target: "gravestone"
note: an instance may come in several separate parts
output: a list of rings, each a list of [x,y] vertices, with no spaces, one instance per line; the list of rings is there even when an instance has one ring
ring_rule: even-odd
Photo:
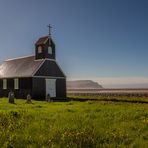
[[[14,105],[14,92],[10,91],[8,95],[9,103],[13,103]]]
[[[51,102],[51,99],[50,94],[47,94],[46,99],[47,102]]]
[[[27,96],[27,102],[25,103],[32,103],[31,99],[31,95],[29,93]]]

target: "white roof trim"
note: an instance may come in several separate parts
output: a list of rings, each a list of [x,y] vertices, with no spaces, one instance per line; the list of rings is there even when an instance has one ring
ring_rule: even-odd
[[[45,58],[45,60],[53,61],[57,61],[55,59],[51,59]]]
[[[37,69],[33,72],[32,77],[36,74],[36,73],[41,67],[46,60],[52,61],[56,61],[54,59],[50,59],[44,58],[46,59],[38,59],[34,61],[42,60],[42,62]]]
[[[45,43],[47,42],[49,38],[47,36],[47,38],[44,42],[43,44],[47,44]]]
[[[56,63],[63,74],[65,78],[66,78],[66,77],[65,73],[64,73],[59,65],[55,59],[55,63]]]
[[[19,78],[29,78],[33,76],[16,76],[14,77],[0,77],[0,79],[11,79],[14,78],[12,79]]]
[[[49,61],[54,61],[56,63],[60,70],[63,74],[66,79],[66,76],[59,65],[56,61],[55,59],[49,59],[45,58],[43,61],[35,71],[33,72],[32,76],[33,78],[36,73],[47,59]]]
[[[49,79],[47,78],[54,79],[67,79],[64,77],[58,77],[46,76],[32,76],[35,78],[45,78]]]
[[[36,59],[33,61],[44,61],[44,59]]]
[[[14,60],[21,59],[29,57],[33,57],[35,55],[27,55],[29,56],[24,56],[16,58],[13,58],[5,60],[5,62]]]
[[[37,71],[38,71],[45,61],[45,59],[43,60],[42,58],[43,61],[42,62],[38,67],[32,74],[31,76],[33,77]]]

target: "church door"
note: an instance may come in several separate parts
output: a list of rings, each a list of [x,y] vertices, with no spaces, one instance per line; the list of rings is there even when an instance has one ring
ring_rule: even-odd
[[[56,97],[56,79],[46,79],[46,97],[48,93],[49,95],[50,93],[50,97]]]

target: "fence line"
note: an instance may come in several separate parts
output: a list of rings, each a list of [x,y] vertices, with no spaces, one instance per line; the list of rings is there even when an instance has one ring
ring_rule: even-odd
[[[68,92],[67,95],[72,96],[70,95],[75,96],[110,96],[117,97],[121,96],[132,97],[148,97],[148,93],[125,93],[127,92],[121,93],[116,93],[118,92],[114,93],[92,93],[88,92],[90,93],[84,92],[86,93],[81,92],[83,93],[79,92]]]

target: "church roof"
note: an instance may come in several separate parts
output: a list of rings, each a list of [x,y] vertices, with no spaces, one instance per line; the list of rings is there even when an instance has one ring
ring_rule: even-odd
[[[11,59],[4,61],[4,63],[0,65],[0,78],[14,78],[27,77],[38,76],[42,76],[61,77],[65,77],[64,73],[62,71],[56,61],[52,60],[45,59],[41,59],[35,60],[35,56],[30,56],[26,57],[22,57],[14,59]]]
[[[23,57],[15,59],[12,59],[4,61],[4,63],[0,65],[0,78],[5,78],[22,77],[29,77],[33,75],[40,66],[43,61],[45,60],[41,59],[43,60],[35,60],[35,56],[29,56],[27,57]]]

